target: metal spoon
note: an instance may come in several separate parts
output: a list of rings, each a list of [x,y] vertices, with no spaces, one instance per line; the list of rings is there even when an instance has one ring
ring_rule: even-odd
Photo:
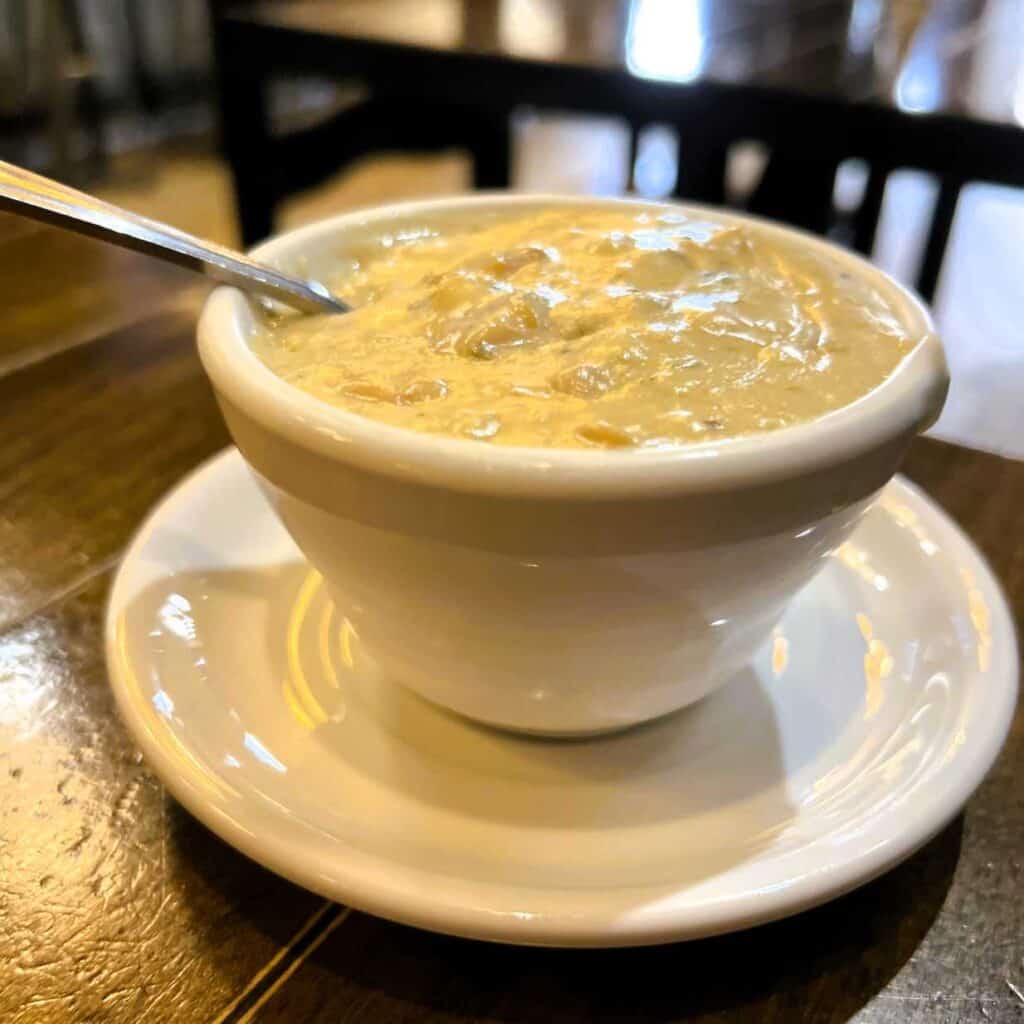
[[[0,208],[157,257],[201,273],[215,281],[277,300],[303,312],[349,312],[351,307],[331,294],[320,282],[296,278],[253,260],[243,254],[197,238],[160,222],[151,220],[17,166],[0,161]]]

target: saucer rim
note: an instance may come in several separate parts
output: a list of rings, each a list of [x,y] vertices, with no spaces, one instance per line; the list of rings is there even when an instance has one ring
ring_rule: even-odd
[[[304,838],[293,839],[287,830],[254,831],[245,824],[256,815],[271,824],[275,817],[246,796],[212,796],[207,782],[147,702],[138,699],[130,658],[122,646],[118,624],[130,578],[156,526],[190,493],[243,457],[231,446],[204,461],[163,496],[137,531],[117,569],[107,600],[104,634],[108,675],[119,714],[152,770],[175,799],[215,834],[251,859],[295,883],[326,898],[390,920],[456,936],[511,944],[568,947],[604,947],[654,945],[727,933],[780,919],[832,900],[880,876],[921,848],[956,816],[992,767],[1010,731],[1017,701],[1018,659],[1014,622],[1003,592],[987,561],[957,524],[917,486],[898,475],[886,487],[901,493],[940,537],[941,546],[968,570],[989,604],[992,641],[989,700],[974,704],[975,725],[962,749],[951,785],[930,787],[926,800],[901,808],[904,826],[873,846],[847,853],[841,862],[805,873],[772,891],[750,891],[673,908],[671,884],[610,890],[652,894],[649,903],[625,913],[602,903],[603,891],[580,889],[543,889],[455,879],[350,849],[336,840],[311,857]],[[486,904],[507,901],[510,891],[521,894],[500,910]],[[519,909],[546,901],[550,910]]]

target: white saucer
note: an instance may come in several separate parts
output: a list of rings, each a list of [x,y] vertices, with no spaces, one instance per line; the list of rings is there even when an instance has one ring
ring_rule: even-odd
[[[891,483],[850,542],[792,604],[772,643],[744,673],[701,703],[651,725],[609,737],[572,742],[520,738],[481,728],[439,710],[379,675],[260,495],[233,449],[200,468],[163,502],[140,532],[123,563],[111,595],[106,638],[112,684],[124,718],[151,765],[178,799],[222,838],[273,870],[323,895],[385,917],[445,932],[507,942],[592,946],[656,943],[724,932],[790,914],[848,891],[905,858],[952,818],[984,776],[1004,740],[1015,703],[1017,658],[1011,618],[992,575],[971,545],[938,508],[905,481]]]

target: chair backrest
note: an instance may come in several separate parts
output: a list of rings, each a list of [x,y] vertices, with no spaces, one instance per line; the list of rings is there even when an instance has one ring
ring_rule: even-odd
[[[871,253],[888,178],[896,169],[922,170],[936,176],[940,184],[915,285],[926,300],[933,298],[960,191],[975,180],[1024,188],[1024,129],[1008,123],[985,122],[951,114],[917,115],[871,103],[858,104],[822,98],[792,96],[753,87],[699,85],[700,94],[678,125],[681,141],[681,163],[676,195],[708,202],[723,202],[726,158],[731,145],[753,139],[768,146],[770,156],[762,178],[744,204],[747,209],[824,235],[834,230],[840,217],[832,201],[838,165],[847,159],[863,160],[869,173],[861,202],[852,216],[848,240],[859,252]]]
[[[939,185],[916,282],[918,291],[929,301],[933,298],[961,189],[976,181],[1024,188],[1024,130],[1011,124],[978,121],[954,115],[914,115],[895,110],[866,108],[857,112],[858,130],[854,155],[865,159],[870,169],[864,197],[854,219],[853,245],[868,255],[872,249],[887,178],[894,170],[909,169],[925,171],[937,177]]]

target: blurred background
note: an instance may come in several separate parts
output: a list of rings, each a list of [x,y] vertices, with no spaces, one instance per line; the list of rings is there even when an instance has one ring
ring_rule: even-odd
[[[324,0],[0,0],[0,156],[102,194],[117,203],[221,242],[248,245],[266,234],[354,206],[479,187],[683,198],[740,207],[793,223],[859,249],[932,301],[953,369],[952,399],[936,433],[962,443],[1024,458],[1024,345],[1019,308],[1024,292],[1024,0]]]

